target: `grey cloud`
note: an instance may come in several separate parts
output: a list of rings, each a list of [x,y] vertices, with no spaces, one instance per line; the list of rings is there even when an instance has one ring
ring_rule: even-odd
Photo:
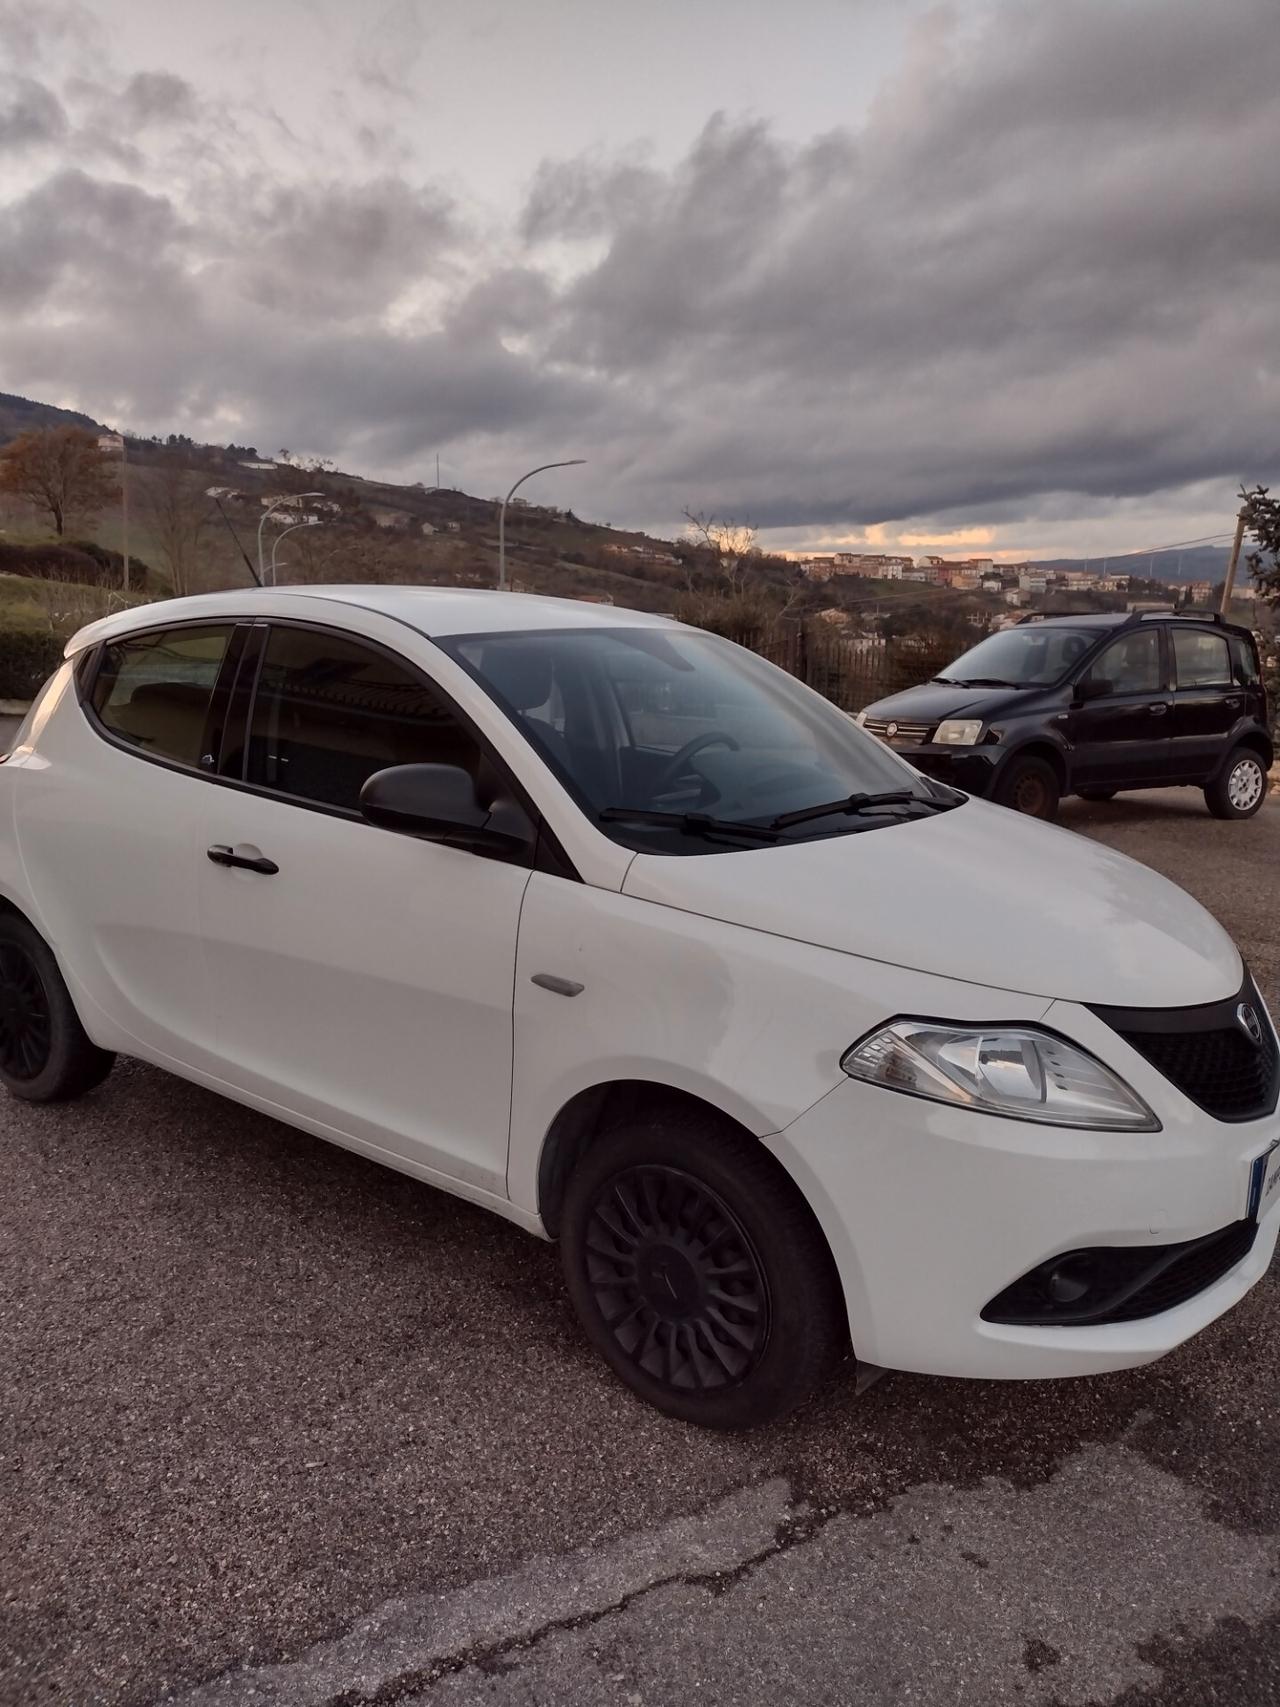
[[[482,233],[444,193],[391,170],[367,178],[271,174],[181,82],[153,72],[127,83],[141,186],[65,170],[0,209],[0,358],[15,385],[77,392],[92,411],[151,427],[241,436],[320,451],[355,466],[407,472],[438,449],[482,486],[550,447],[592,457],[586,507],[619,521],[676,518],[686,502],[789,529],[944,515],[1056,513],[1072,504],[1119,505],[1194,482],[1271,474],[1279,457],[1280,85],[1267,67],[1272,0],[1074,0],[1070,6],[1001,0],[973,21],[934,14],[918,31],[901,78],[884,88],[862,125],[796,145],[759,123],[715,116],[681,161],[661,169],[637,151],[541,164],[511,232]]]
[[[707,503],[775,525],[878,521],[1066,487],[1095,495],[1148,491],[1201,476],[1264,468],[1277,452],[1275,372],[1260,353],[1280,347],[1280,195],[1268,163],[1280,147],[1280,95],[1274,79],[1239,69],[1270,9],[1252,0],[1206,15],[1198,4],[1078,2],[1069,7],[1002,6],[976,38],[932,35],[909,88],[887,91],[864,131],[790,148],[761,126],[713,122],[687,159],[630,208],[609,197],[607,170],[593,201],[589,163],[579,163],[565,207],[595,207],[610,218],[606,253],[560,297],[545,347],[558,363],[579,360],[664,409],[669,431],[630,466],[640,514],[669,510],[680,483]]]
[[[29,77],[12,76],[0,81],[0,151],[21,149],[59,141],[68,131],[68,119],[60,101],[45,85]]]
[[[122,116],[135,128],[156,124],[170,124],[188,121],[196,116],[199,104],[192,86],[179,76],[165,72],[148,71],[134,74],[125,85],[120,105],[123,110]]]
[[[443,270],[464,241],[447,198],[432,191],[415,188],[392,176],[352,185],[280,186],[236,209],[225,234],[224,286],[260,306],[337,319],[375,317],[408,285]]]
[[[183,227],[169,200],[125,183],[100,181],[77,169],[60,171],[0,211],[0,302],[11,315],[46,305],[62,313],[112,301],[123,311],[144,309],[166,281],[178,276],[173,250],[182,241]]]

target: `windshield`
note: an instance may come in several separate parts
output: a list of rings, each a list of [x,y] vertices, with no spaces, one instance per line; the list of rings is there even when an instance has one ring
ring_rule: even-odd
[[[884,826],[962,798],[923,779],[829,702],[765,660],[715,636],[695,630],[623,627],[445,637],[437,642],[464,666],[498,703],[605,833],[628,846],[658,853],[703,854]],[[778,819],[830,802],[833,814],[780,825]],[[726,822],[762,826],[760,837],[725,834]],[[663,817],[669,822],[636,822],[631,812]],[[892,795],[890,802],[860,799],[849,807],[850,797]]]
[[[1098,631],[1034,624],[1011,628],[989,636],[945,668],[940,679],[963,684],[1026,686],[1054,684],[1101,637]]]

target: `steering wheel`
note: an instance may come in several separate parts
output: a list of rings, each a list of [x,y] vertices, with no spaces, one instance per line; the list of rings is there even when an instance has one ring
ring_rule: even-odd
[[[699,752],[711,746],[723,746],[735,751],[740,750],[740,742],[727,732],[708,731],[690,739],[671,757],[651,786],[652,797],[659,796],[687,771],[690,760]]]

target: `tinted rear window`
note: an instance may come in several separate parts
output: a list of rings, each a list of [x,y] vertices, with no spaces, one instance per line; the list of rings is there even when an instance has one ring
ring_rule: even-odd
[[[92,708],[105,728],[147,755],[195,767],[201,762],[203,737],[211,697],[231,635],[231,624],[205,627],[184,627],[132,636],[105,646],[91,695]]]

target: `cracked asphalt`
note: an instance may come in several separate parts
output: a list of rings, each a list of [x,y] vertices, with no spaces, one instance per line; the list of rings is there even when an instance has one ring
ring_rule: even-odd
[[[479,1211],[137,1064],[122,1064],[97,1093],[56,1111],[0,1103],[0,1704],[90,1707],[326,1707],[457,1702],[810,1703],[1262,1704],[1280,1700],[1280,1320],[1274,1271],[1233,1314],[1149,1369],[1078,1382],[995,1385],[888,1375],[859,1396],[851,1369],[798,1418],[747,1437],[705,1435],[651,1413],[618,1387],[583,1345],[563,1297],[555,1252]],[[1064,807],[1063,821],[1161,869],[1209,904],[1240,942],[1273,1009],[1280,1001],[1280,801],[1243,826],[1210,820],[1196,795],[1171,793]]]

